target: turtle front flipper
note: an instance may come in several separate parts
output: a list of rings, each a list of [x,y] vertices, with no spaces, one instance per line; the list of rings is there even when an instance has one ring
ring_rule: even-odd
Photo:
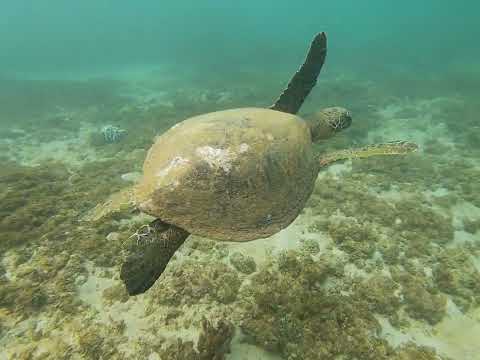
[[[374,156],[393,155],[401,155],[411,153],[417,151],[419,146],[414,143],[405,141],[392,141],[392,142],[370,145],[363,147],[336,151],[322,155],[319,160],[320,168],[328,166],[338,161],[350,159],[362,158],[366,158]]]
[[[326,34],[323,32],[316,35],[312,42],[306,58],[299,70],[294,74],[287,87],[276,101],[269,109],[295,114],[298,112],[305,99],[316,84],[318,76],[324,63],[327,51],[327,41]]]
[[[120,277],[124,283],[128,292],[131,296],[140,294],[145,292],[151,287],[164,271],[168,263],[176,251],[184,242],[190,234],[186,231],[173,225],[168,224],[157,219],[149,224],[142,227],[128,239],[126,246],[126,258],[121,268]]]

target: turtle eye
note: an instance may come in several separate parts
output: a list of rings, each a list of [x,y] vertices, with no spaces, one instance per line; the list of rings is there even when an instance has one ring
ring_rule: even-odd
[[[351,111],[346,111],[344,115],[344,116],[341,117],[340,125],[339,126],[339,130],[342,130],[347,128],[351,125],[352,121]]]

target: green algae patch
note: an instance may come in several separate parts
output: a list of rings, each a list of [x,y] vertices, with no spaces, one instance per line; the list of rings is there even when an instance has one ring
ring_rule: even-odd
[[[370,311],[379,314],[389,316],[391,320],[395,321],[396,320],[397,313],[401,306],[401,300],[398,294],[399,286],[393,279],[383,275],[375,275],[370,278],[363,280],[356,281],[353,283],[352,290],[354,295],[357,299],[357,301],[365,301]]]
[[[229,258],[230,262],[235,269],[244,274],[250,274],[256,271],[256,265],[255,261],[252,256],[245,255],[239,252],[235,252],[231,254]]]
[[[454,301],[463,311],[467,311],[472,307],[477,307],[480,303],[480,273],[473,262],[471,256],[465,249],[445,249],[438,257],[438,262],[433,271],[433,275],[436,286],[442,291],[452,296]]]
[[[376,244],[379,240],[378,232],[371,223],[360,223],[354,218],[345,219],[331,223],[328,228],[328,233],[340,249],[350,254],[353,261],[360,259],[367,259],[371,258],[376,248]]]
[[[0,249],[4,251],[40,238],[48,228],[63,227],[63,221],[69,211],[62,212],[63,204],[58,200],[59,194],[65,194],[68,190],[68,173],[65,168],[54,164],[31,168],[19,166],[11,163],[1,164],[2,170],[0,177],[0,187],[3,189],[0,194],[2,205],[0,209],[0,231],[2,235],[0,243]]]
[[[439,244],[444,244],[452,240],[454,235],[454,230],[451,217],[445,216],[424,205],[417,201],[404,200],[396,203],[395,206],[400,221],[396,224],[395,229],[408,239],[419,238],[422,242],[427,243],[430,241]]]
[[[74,299],[75,285],[75,278],[85,272],[81,264],[88,259],[98,265],[111,266],[121,261],[120,256],[121,242],[108,241],[103,231],[119,228],[111,218],[102,223],[94,225],[81,222],[83,214],[117,187],[124,184],[120,181],[111,180],[126,166],[113,160],[101,164],[89,165],[73,170],[60,163],[49,163],[34,167],[20,166],[12,163],[0,164],[3,168],[0,178],[0,200],[2,204],[0,211],[0,252],[8,257],[9,271],[14,270],[14,278],[1,277],[1,307],[21,316],[58,309],[70,314],[80,304]],[[123,231],[120,237],[129,237],[129,232]]]
[[[123,303],[127,301],[128,301],[129,297],[124,285],[122,284],[117,284],[103,290],[102,297],[104,302],[109,305],[113,304],[113,303],[118,301]]]
[[[413,343],[408,343],[401,346],[393,356],[392,356],[391,360],[452,360],[444,356],[440,357],[434,349],[424,346],[419,346]]]
[[[403,298],[402,305],[404,305],[407,312],[412,318],[426,321],[429,324],[434,325],[440,322],[446,314],[447,298],[444,294],[438,292],[438,291],[425,276],[425,275],[420,272],[411,273],[399,271],[394,271],[392,275],[395,280],[402,285],[402,292]]]
[[[179,306],[185,304],[195,304],[201,300],[206,301],[216,301],[223,304],[227,304],[231,303],[236,299],[241,283],[237,272],[224,263],[215,262],[186,260],[179,266],[173,266],[171,270],[151,290],[153,294],[152,300],[162,305]]]
[[[398,314],[405,304],[400,295],[401,284],[388,276],[378,274],[365,279],[359,278],[346,279],[344,274],[338,272],[338,262],[321,258],[317,260],[300,252],[289,250],[278,255],[273,261],[253,275],[249,284],[243,287],[240,297],[243,309],[240,326],[248,341],[271,352],[277,353],[286,359],[324,360],[333,359],[406,359],[441,359],[434,350],[409,343],[395,349],[380,336],[381,326],[374,314],[386,315],[392,324],[401,324]],[[423,319],[433,323],[439,321],[445,310],[444,302],[434,309],[441,312],[428,313],[431,309],[416,309]],[[408,306],[413,306],[411,298]]]
[[[213,323],[204,317],[201,322],[201,327],[199,337],[196,344],[192,341],[185,341],[179,338],[167,345],[162,347],[158,352],[160,359],[185,360],[225,360],[226,356],[230,351],[230,344],[234,334],[234,327],[232,323],[226,320],[221,319],[217,323]]]
[[[386,359],[391,350],[386,342],[374,334],[380,330],[380,326],[368,308],[365,300],[357,301],[337,287],[325,287],[327,280],[334,273],[335,265],[322,260],[317,261],[299,258],[297,253],[289,251],[279,257],[273,267],[263,269],[253,276],[251,284],[245,287],[243,300],[245,309],[241,325],[242,331],[249,337],[250,341],[272,352],[278,352],[286,358],[317,359],[333,359],[342,355],[347,358],[378,359]]]

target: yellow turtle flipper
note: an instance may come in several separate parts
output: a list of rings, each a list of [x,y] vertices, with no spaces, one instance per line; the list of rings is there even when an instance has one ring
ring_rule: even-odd
[[[366,158],[374,156],[393,155],[401,155],[411,153],[417,151],[419,146],[414,143],[405,141],[391,141],[393,142],[369,145],[364,147],[348,149],[331,152],[321,156],[319,160],[321,168],[328,166],[338,161],[350,159],[362,158]]]
[[[89,211],[83,218],[83,220],[90,221],[97,221],[105,217],[114,213],[123,211],[132,210],[135,208],[135,204],[133,192],[133,188],[127,188],[111,195],[105,203],[99,204]]]

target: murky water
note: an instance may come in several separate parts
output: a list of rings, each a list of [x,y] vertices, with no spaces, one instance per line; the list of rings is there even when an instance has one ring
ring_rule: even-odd
[[[0,8],[0,359],[446,359],[479,360],[480,314],[480,141],[479,114],[480,76],[476,6],[471,2],[423,1],[394,4],[374,0],[365,5],[346,0],[322,4],[310,0],[297,3],[274,1],[231,3],[210,0],[205,2],[87,1],[76,3],[19,1]],[[98,218],[92,216],[107,200],[141,182],[146,153],[159,136],[186,118],[214,111],[246,107],[270,107],[304,59],[313,36],[325,30],[328,37],[327,58],[317,84],[297,115],[310,123],[324,107],[343,106],[353,114],[351,127],[312,146],[314,155],[324,159],[334,151],[399,140],[417,143],[419,151],[402,155],[343,160],[321,169],[305,207],[291,225],[267,238],[248,242],[215,241],[194,232],[179,248],[156,283],[142,295],[129,296],[120,274],[132,245],[144,246],[142,234],[154,218],[126,203]],[[202,152],[206,168],[212,182],[229,171],[255,146],[247,144],[234,153],[217,144],[219,151]],[[233,212],[225,200],[214,209],[199,209],[197,220],[210,210],[212,228],[219,227]],[[292,184],[295,175],[289,167],[291,181],[269,180],[248,203],[245,221],[261,205],[269,184]],[[296,189],[270,200],[272,209],[277,209],[303,192]],[[197,195],[176,195],[194,219],[198,207],[188,205]],[[186,143],[201,143],[208,135],[198,132]],[[276,217],[266,216],[261,227],[278,221]],[[172,156],[175,172],[183,162]]]

